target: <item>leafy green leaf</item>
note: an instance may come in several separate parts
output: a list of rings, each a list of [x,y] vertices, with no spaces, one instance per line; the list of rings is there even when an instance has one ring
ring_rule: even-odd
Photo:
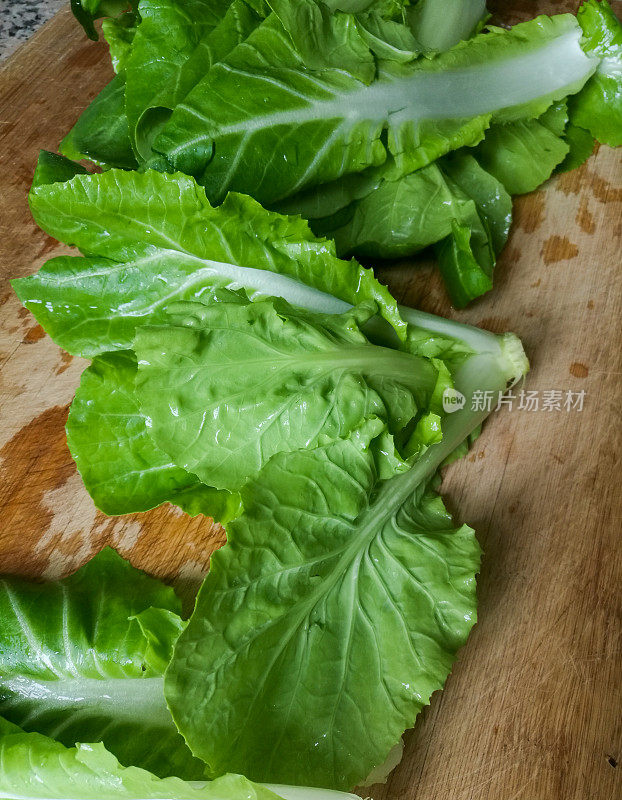
[[[511,199],[500,182],[492,175],[481,167],[476,159],[464,153],[457,153],[443,160],[443,171],[458,197],[466,197],[469,201],[458,207],[462,213],[451,220],[451,234],[436,245],[435,251],[439,261],[439,267],[453,304],[459,309],[492,288],[492,277],[497,254],[505,244],[511,223]]]
[[[416,40],[407,26],[392,20],[386,19],[373,11],[355,15],[361,37],[377,60],[395,61],[405,63],[410,62],[420,54],[421,50]]]
[[[73,178],[77,174],[88,174],[88,171],[81,165],[76,163],[61,155],[47,151],[41,150],[39,156],[33,179],[32,186],[45,185],[59,182],[63,183]]]
[[[463,205],[463,213],[454,215],[456,219],[462,222],[470,223],[473,230],[478,227],[474,221],[474,209],[486,230],[486,244],[482,239],[481,246],[486,247],[490,246],[495,253],[500,252],[506,242],[510,230],[512,205],[509,193],[498,179],[483,168],[479,160],[472,155],[472,151],[466,150],[445,157],[440,164],[442,170],[457,197],[469,198]]]
[[[460,41],[470,38],[473,33],[478,30],[487,16],[485,0],[418,0],[411,8],[407,9],[407,21],[414,33],[418,43],[424,50],[442,52],[449,49]]]
[[[268,207],[283,214],[299,215],[310,221],[311,226],[318,232],[324,228],[331,233],[347,223],[352,216],[347,208],[356,201],[364,199],[385,182],[394,178],[392,161],[388,161],[378,167],[371,167],[360,172],[347,174],[336,180],[305,189]],[[424,173],[425,167],[417,172]]]
[[[558,173],[572,170],[581,166],[592,154],[594,150],[594,138],[590,132],[569,122],[564,133],[564,138],[569,148],[569,151],[565,158],[556,168],[555,172]]]
[[[450,235],[454,221],[474,220],[480,212],[494,228],[494,247],[500,249],[506,240],[511,217],[511,201],[503,186],[492,176],[484,171],[475,159],[466,151],[394,180],[389,171],[386,177],[381,174],[376,175],[377,184],[367,193],[359,183],[361,195],[339,214],[310,222],[316,233],[334,237],[339,253],[388,258],[410,255]],[[293,201],[288,208],[294,210]]]
[[[138,613],[129,620],[136,620],[144,637],[148,643],[149,661],[151,668],[164,673],[170,662],[173,654],[173,648],[175,643],[184,629],[186,624],[178,614],[170,610],[159,608],[149,607]]]
[[[273,0],[274,12],[221,63],[214,65],[177,108],[153,145],[174,167],[195,175],[206,187],[209,198],[218,202],[231,189],[246,192],[265,203],[273,203],[307,186],[324,182],[385,162],[388,148],[402,174],[421,167],[452,149],[479,142],[489,124],[539,116],[552,102],[580,89],[599,63],[583,53],[579,44],[581,32],[573,16],[541,17],[507,31],[498,29],[462,43],[433,59],[420,59],[407,63],[383,60],[377,68],[359,22],[345,15],[334,15],[311,0]]]
[[[167,97],[182,66],[192,53],[203,36],[216,27],[223,17],[231,0],[141,0],[140,7],[141,21],[137,29],[126,64],[126,81],[125,106],[130,134],[136,153],[144,158],[151,155],[147,137],[137,136],[137,126],[143,112],[158,98],[157,105],[167,105]]]
[[[79,140],[85,153],[97,163],[132,169],[150,159],[154,163],[151,142],[170,115],[174,106],[184,98],[187,92],[209,69],[212,63],[225,56],[253,30],[263,18],[258,12],[263,9],[263,1],[227,0],[165,0],[161,2],[143,2],[143,19],[138,27],[130,14],[104,20],[103,29],[108,42],[115,71],[124,73],[123,80],[106,89],[96,98],[64,142],[68,154],[78,152],[73,139]]]
[[[71,9],[74,16],[83,28],[87,36],[93,41],[97,41],[99,37],[94,25],[93,16],[85,10],[81,0],[70,0]]]
[[[177,616],[182,608],[172,589],[137,570],[110,549],[105,550],[65,580],[36,584],[12,578],[0,579],[0,714],[26,729],[50,735],[71,747],[76,741],[102,741],[124,764],[143,766],[160,775],[177,774],[190,778],[202,777],[203,768],[186,747],[173,724],[164,699],[162,674],[183,624]]]
[[[190,38],[181,58],[179,48],[175,51],[178,63],[172,71],[166,81],[155,94],[152,84],[143,95],[152,99],[142,101],[140,113],[136,121],[136,145],[143,159],[153,159],[152,142],[167,121],[176,105],[182,101],[195,84],[205,76],[213,64],[223,59],[257,27],[269,11],[263,0],[232,0],[219,24],[194,27],[185,34],[182,27],[181,35]],[[143,82],[143,72],[133,64],[136,80],[139,84]],[[159,49],[159,25],[151,29],[156,38],[153,48]],[[199,30],[203,31],[201,37],[196,36]],[[192,48],[192,41],[197,43]]]
[[[68,800],[135,800],[139,798],[145,800],[276,800],[277,796],[267,788],[251,783],[240,775],[225,775],[212,782],[190,783],[171,776],[161,780],[153,774],[134,766],[124,768],[102,743],[81,744],[68,748],[62,744],[38,733],[26,733],[0,719],[0,794],[9,800]],[[309,800],[324,800],[318,795],[311,794]],[[344,800],[354,800],[352,795],[344,795]]]
[[[99,164],[126,169],[135,169],[138,165],[131,146],[127,118],[124,111],[125,95],[125,72],[118,73],[84,111],[70,131],[61,142],[60,151],[70,159],[78,160],[86,158]]]
[[[200,299],[203,303],[218,287],[244,288],[250,296],[284,296],[292,304],[328,313],[346,311],[348,304],[372,300],[403,338],[406,329],[394,300],[369,269],[335,258],[333,242],[314,237],[305,221],[266,211],[250,198],[231,194],[219,208],[210,207],[203,190],[188,176],[111,170],[103,174],[79,176],[66,183],[33,187],[30,197],[31,210],[39,226],[55,237],[90,254],[84,258],[63,256],[49,261],[36,275],[12,282],[17,294],[54,340],[69,352],[89,357],[111,350],[131,348],[135,331],[141,324],[157,322],[163,308],[175,300]]]
[[[565,103],[553,105],[541,118],[517,122],[507,125],[495,125],[488,131],[484,140],[476,149],[476,157],[483,168],[501,182],[509,194],[523,194],[534,190],[548,179],[556,168],[566,158],[570,148],[564,137],[568,117]]]
[[[449,293],[455,305],[462,306],[492,287],[492,273],[496,256],[506,242],[511,221],[511,200],[502,183],[483,169],[468,150],[451,154],[422,169],[396,179],[389,170],[376,169],[374,175],[368,174],[368,182],[351,180],[357,176],[348,176],[340,181],[348,185],[329,187],[327,196],[323,187],[280,205],[283,210],[293,211],[298,206],[303,214],[320,212],[325,196],[334,207],[350,194],[355,197],[349,205],[326,217],[310,220],[315,233],[334,237],[339,254],[389,258],[408,256],[438,242],[437,254],[441,261],[441,270]]]
[[[188,627],[179,639],[165,679],[165,693],[176,722],[194,752],[205,760],[212,775],[227,769],[243,770],[252,777],[304,782],[325,786],[350,786],[365,779],[385,758],[434,690],[443,684],[453,659],[475,618],[474,578],[480,553],[472,531],[465,526],[456,530],[434,491],[434,473],[479,427],[489,412],[472,402],[477,391],[497,396],[526,372],[528,365],[517,337],[501,336],[428,315],[428,328],[412,328],[413,346],[437,355],[445,354],[457,389],[464,397],[465,405],[444,419],[442,442],[432,443],[408,472],[380,481],[373,428],[358,432],[357,436],[308,450],[277,454],[243,490],[244,514],[227,526],[228,543],[215,554]]]
[[[475,254],[476,248],[476,233],[471,226],[454,221],[452,225],[452,232],[450,236],[440,242],[435,249],[439,263],[439,267],[453,304],[458,308],[463,308],[473,299],[492,289],[492,269],[494,262],[494,254],[489,248],[484,259],[478,259]]]
[[[136,360],[132,351],[119,351],[98,356],[85,371],[71,407],[67,423],[67,438],[69,447],[86,487],[98,508],[110,516],[145,511],[166,502],[175,503],[188,513],[208,515],[219,521],[228,521],[238,513],[240,498],[227,492],[220,492],[202,484],[197,477],[176,466],[155,444],[146,420],[140,409],[135,392]]]
[[[136,20],[131,14],[124,14],[117,18],[108,18],[103,20],[102,25],[102,30],[109,47],[112,65],[115,73],[119,73],[124,69],[126,60],[131,51],[131,47],[137,28]]]
[[[612,146],[622,146],[622,25],[614,13],[607,0],[586,0],[578,11],[578,20],[583,32],[583,47],[586,52],[601,59],[597,70],[577,97],[570,101],[571,120],[573,124],[587,130],[600,142]]]
[[[180,639],[166,678],[166,695],[176,721],[194,752],[206,760],[210,774],[243,769],[256,780],[294,781],[335,788],[349,787],[364,779],[386,756],[435,690],[442,688],[454,659],[475,620],[475,575],[479,566],[479,548],[470,527],[456,527],[417,465],[410,472],[378,485],[373,456],[358,440],[343,440],[314,450],[278,454],[243,491],[245,514],[228,526],[228,544],[215,554],[192,619]]]
[[[85,32],[90,39],[97,41],[98,35],[94,25],[94,20],[103,17],[116,17],[127,12],[128,16],[134,17],[138,4],[138,0],[71,0],[71,10],[75,17],[82,26]]]
[[[229,768],[282,781],[295,774],[296,780],[324,786],[348,786],[363,780],[381,763],[433,690],[443,684],[454,654],[474,620],[474,574],[477,569],[478,548],[470,528],[455,529],[431,487],[435,471],[477,431],[488,411],[472,402],[477,391],[497,397],[529,368],[519,342],[514,336],[497,337],[481,330],[427,315],[427,325],[417,311],[417,327],[411,329],[414,347],[446,357],[457,389],[465,397],[464,407],[445,418],[442,442],[432,443],[409,471],[385,481],[379,480],[375,431],[369,426],[354,437],[309,450],[276,454],[243,491],[244,514],[227,526],[228,542],[215,556],[188,627],[178,641],[164,687],[174,717],[193,751],[205,759],[212,775]]]
[[[507,239],[511,220],[511,194],[531,191],[548,178],[570,150],[566,137],[567,116],[565,102],[552,105],[539,119],[492,125],[480,146],[449,154],[431,165],[404,176],[397,176],[391,164],[342,178],[338,181],[308,190],[277,205],[277,210],[305,215],[316,234],[334,237],[339,255],[352,254],[363,258],[376,257],[391,258],[409,256],[430,245],[437,244],[435,250],[447,289],[454,304],[461,307],[491,288],[494,264]]]
[[[420,411],[427,411],[440,374],[433,361],[393,349],[371,345],[359,328],[374,312],[374,308],[358,308],[342,316],[299,313],[282,301],[267,300],[244,304],[219,303],[209,306],[189,302],[170,307],[174,322],[194,315],[197,324],[144,327],[137,331],[135,346],[139,366],[136,389],[142,412],[150,421],[149,433],[176,464],[213,486],[236,491],[278,451],[313,447],[336,438],[347,437],[369,420],[379,420],[378,434],[386,424],[391,435],[398,435]],[[395,446],[388,448],[388,458],[393,460]],[[398,460],[395,469],[408,468]]]

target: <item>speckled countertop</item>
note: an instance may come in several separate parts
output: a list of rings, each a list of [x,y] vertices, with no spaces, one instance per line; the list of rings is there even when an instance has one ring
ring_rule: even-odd
[[[40,26],[54,15],[69,0],[0,0],[0,61],[6,59],[18,46],[29,38]]]

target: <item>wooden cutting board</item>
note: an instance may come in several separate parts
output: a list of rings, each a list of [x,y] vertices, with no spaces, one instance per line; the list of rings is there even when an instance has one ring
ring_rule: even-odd
[[[436,271],[429,265],[400,264],[379,271],[400,301],[496,331],[514,330],[522,339],[532,364],[525,388],[538,393],[542,404],[546,390],[585,392],[583,411],[502,409],[491,418],[468,457],[447,469],[442,493],[459,520],[475,526],[485,553],[479,585],[480,619],[447,684],[406,738],[405,758],[386,784],[371,791],[376,800],[616,800],[622,793],[622,717],[622,647],[620,627],[622,565],[620,472],[622,167],[620,154],[602,146],[582,169],[550,181],[542,190],[516,201],[513,234],[498,264],[494,291],[461,313],[450,309]],[[167,507],[145,514],[111,519],[96,511],[77,474],[64,439],[66,413],[85,363],[60,351],[13,296],[7,279],[25,275],[64,250],[33,225],[25,197],[39,148],[55,150],[62,136],[111,75],[105,44],[89,42],[64,9],[11,58],[0,73],[0,572],[57,578],[74,570],[108,543],[137,565],[174,583],[189,600],[207,568],[210,552],[224,540],[223,530],[206,519],[191,519]],[[576,7],[572,2],[499,3],[505,22]]]

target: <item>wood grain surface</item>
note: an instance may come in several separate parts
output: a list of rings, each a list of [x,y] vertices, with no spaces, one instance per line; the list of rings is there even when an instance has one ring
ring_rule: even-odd
[[[405,758],[386,784],[365,792],[380,800],[610,800],[622,797],[622,734],[621,548],[622,510],[620,482],[622,167],[620,153],[601,146],[582,169],[551,180],[540,191],[516,200],[512,236],[498,264],[494,291],[462,313],[450,308],[437,273],[430,264],[400,264],[379,270],[400,301],[496,331],[513,330],[522,338],[532,365],[525,389],[585,392],[583,411],[503,409],[491,417],[469,456],[446,470],[442,493],[459,520],[474,526],[485,552],[479,585],[480,619],[447,684],[406,737]],[[69,357],[54,345],[11,293],[8,278],[26,275],[63,249],[36,228],[27,209],[26,196],[39,147],[54,150],[81,111],[111,76],[105,44],[89,42],[64,9],[4,65],[0,80],[0,572],[53,578],[74,571],[105,544],[113,545],[136,565],[175,583],[189,601],[224,533],[205,518],[191,519],[167,507],[145,514],[110,519],[97,511],[83,488],[66,446],[63,423],[85,361]],[[574,2],[498,2],[496,10],[507,23],[543,12],[575,10]]]

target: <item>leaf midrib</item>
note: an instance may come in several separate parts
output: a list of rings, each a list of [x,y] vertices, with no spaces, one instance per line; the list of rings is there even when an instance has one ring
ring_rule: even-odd
[[[9,692],[11,697],[0,700],[0,712],[27,703],[35,704],[38,711],[55,711],[69,714],[88,709],[94,712],[109,715],[116,721],[128,721],[160,727],[171,727],[171,718],[164,698],[163,677],[141,678],[118,678],[102,679],[79,676],[48,680],[21,675],[0,680],[0,692]]]
[[[241,121],[219,126],[186,103],[179,104],[178,108],[204,119],[209,125],[206,133],[167,151],[165,155],[172,157],[192,144],[240,133],[246,134],[289,124],[301,124],[321,119],[349,120],[353,125],[365,121],[390,124],[392,116],[399,115],[399,122],[472,118],[494,113],[508,107],[526,105],[552,93],[556,94],[577,81],[588,77],[598,65],[598,60],[586,55],[579,46],[580,28],[574,27],[518,54],[493,58],[486,62],[436,72],[420,69],[407,76],[380,78],[370,85],[359,85],[351,92],[333,91],[328,99],[313,98],[305,106],[245,118]],[[543,88],[541,63],[549,60],[551,83]],[[221,67],[234,75],[240,70],[222,63]],[[495,75],[503,67],[506,81],[499,81]],[[252,76],[261,81],[263,75]]]
[[[209,375],[214,375],[216,368],[222,369],[273,368],[270,375],[290,369],[295,372],[305,371],[309,368],[317,367],[322,371],[350,370],[354,372],[353,367],[359,367],[357,371],[364,375],[388,377],[402,381],[408,385],[419,384],[423,377],[421,371],[437,372],[429,360],[423,357],[377,345],[352,345],[347,342],[331,342],[331,349],[310,353],[302,352],[286,353],[270,342],[262,338],[261,343],[272,349],[272,355],[261,358],[251,358],[243,357],[226,361],[218,357],[213,361],[203,361],[193,371],[193,375],[206,369]],[[188,365],[170,365],[167,369],[167,373],[179,371],[188,373]],[[258,338],[250,331],[236,330],[235,333],[249,338],[255,342]],[[230,329],[210,326],[207,331],[230,332]]]

